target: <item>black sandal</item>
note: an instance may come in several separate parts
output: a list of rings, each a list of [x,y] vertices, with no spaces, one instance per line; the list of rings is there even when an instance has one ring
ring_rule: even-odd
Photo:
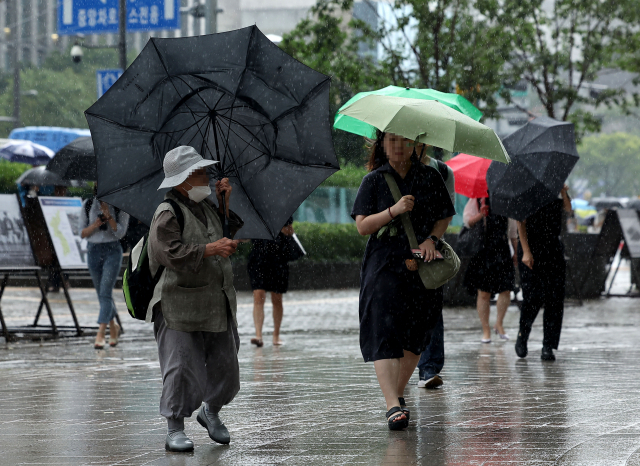
[[[406,403],[403,397],[399,397],[398,400],[400,404],[400,407],[402,411],[405,415],[408,422],[410,419],[410,410],[407,408]]]
[[[389,410],[386,414],[389,430],[395,431],[396,430],[401,430],[408,427],[408,421],[406,418],[406,416],[400,407],[394,407]]]

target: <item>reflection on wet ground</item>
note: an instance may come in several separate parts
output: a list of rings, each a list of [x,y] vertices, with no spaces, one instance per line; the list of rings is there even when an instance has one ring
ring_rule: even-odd
[[[388,432],[384,420],[384,405],[371,364],[363,364],[358,347],[357,290],[289,293],[285,299],[284,346],[257,349],[248,343],[251,332],[251,295],[240,294],[239,321],[242,344],[240,351],[242,389],[235,401],[221,412],[233,438],[230,446],[215,445],[192,417],[185,428],[197,445],[194,454],[167,454],[163,448],[165,424],[157,411],[161,385],[155,343],[149,326],[131,321],[121,309],[127,332],[116,349],[93,351],[91,338],[46,342],[0,343],[0,465],[202,465],[293,464],[556,465],[640,465],[640,350],[637,343],[640,320],[640,300],[619,298],[587,302],[582,306],[568,306],[557,362],[544,364],[539,358],[541,342],[541,316],[536,323],[530,345],[530,358],[517,360],[512,341],[482,345],[477,316],[474,309],[445,309],[446,364],[442,374],[446,384],[434,392],[417,388],[417,376],[405,396],[412,411],[411,426],[404,432]],[[3,310],[13,326],[29,319],[38,293],[32,289],[10,289]],[[89,324],[97,317],[95,296],[91,290],[72,291],[83,323]],[[507,332],[515,338],[518,312],[512,307],[506,317]],[[55,312],[64,324],[64,308],[57,302]]]

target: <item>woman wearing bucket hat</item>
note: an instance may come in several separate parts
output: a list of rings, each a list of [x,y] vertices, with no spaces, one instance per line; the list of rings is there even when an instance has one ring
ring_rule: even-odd
[[[169,421],[165,447],[171,451],[193,451],[193,443],[184,432],[184,418],[189,416],[204,403],[197,415],[197,421],[208,430],[210,438],[218,443],[226,444],[230,442],[229,432],[217,415],[222,407],[231,402],[239,390],[239,369],[237,355],[239,344],[236,316],[236,298],[229,256],[235,252],[238,242],[222,236],[224,216],[228,215],[231,237],[242,227],[242,220],[229,210],[229,199],[232,189],[226,178],[215,183],[217,205],[207,198],[211,195],[206,168],[218,162],[203,159],[191,146],[180,146],[166,153],[163,164],[165,179],[159,188],[172,188],[154,214],[149,236],[150,274],[155,275],[161,265],[165,267],[150,304],[146,319],[153,320],[163,382],[160,412]],[[224,207],[221,199],[227,200]]]

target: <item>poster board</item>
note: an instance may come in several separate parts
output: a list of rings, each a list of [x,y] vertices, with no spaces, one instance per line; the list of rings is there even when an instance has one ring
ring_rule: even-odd
[[[29,238],[22,216],[18,199],[16,195],[12,194],[0,194],[0,268],[11,268],[32,267],[36,266]]]
[[[79,222],[83,207],[81,197],[38,197],[40,205],[61,269],[80,268],[87,268],[87,241],[80,237],[81,230]]]
[[[632,209],[618,209],[617,212],[618,217],[623,234],[626,246],[632,259],[636,259],[640,258],[640,221],[638,217],[638,213]]]

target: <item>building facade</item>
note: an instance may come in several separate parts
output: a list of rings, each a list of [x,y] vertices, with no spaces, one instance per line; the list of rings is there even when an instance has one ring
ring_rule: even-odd
[[[5,71],[11,70],[10,49],[16,38],[18,49],[18,60],[38,67],[47,55],[55,50],[66,51],[77,38],[72,36],[57,36],[57,14],[58,0],[6,0],[0,3],[0,68]],[[294,28],[297,23],[306,16],[316,0],[217,0],[217,7],[220,11],[217,18],[219,32],[223,32],[249,26],[255,24],[266,34],[282,35]],[[181,0],[181,28],[177,30],[164,30],[145,33],[131,33],[126,37],[129,50],[140,51],[150,37],[178,37],[200,35],[206,32],[206,18],[197,18],[187,12],[197,4],[199,0]],[[115,45],[118,39],[116,34],[86,35],[83,42],[95,45],[100,44]],[[15,7],[15,14],[11,11]]]

